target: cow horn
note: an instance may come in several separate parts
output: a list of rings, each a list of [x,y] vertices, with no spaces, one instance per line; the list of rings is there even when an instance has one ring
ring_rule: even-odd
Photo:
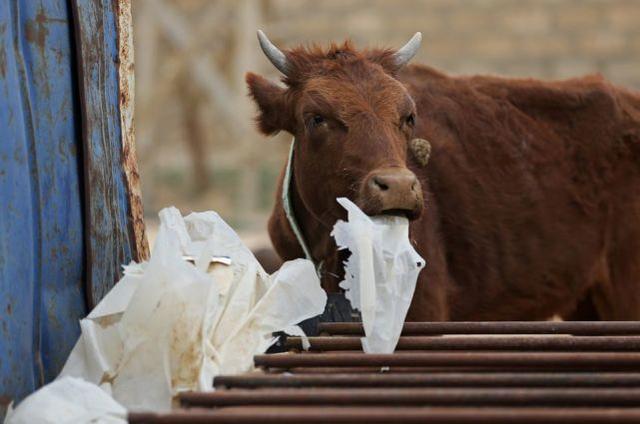
[[[405,65],[414,57],[418,50],[421,44],[422,38],[421,32],[416,32],[410,40],[401,48],[394,54],[395,61],[397,66],[401,67]]]
[[[261,48],[266,56],[275,67],[281,72],[286,76],[289,70],[288,61],[284,53],[273,44],[264,33],[264,32],[258,29],[257,35]]]

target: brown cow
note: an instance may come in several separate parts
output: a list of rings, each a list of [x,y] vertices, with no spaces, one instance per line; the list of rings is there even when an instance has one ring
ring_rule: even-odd
[[[407,320],[542,320],[557,314],[567,319],[640,320],[640,96],[594,76],[555,82],[482,76],[452,77],[422,65],[405,66],[419,45],[419,33],[402,50],[355,50],[349,42],[326,49],[301,47],[281,52],[260,32],[262,49],[283,75],[284,88],[252,73],[246,74],[250,93],[259,107],[258,126],[267,135],[283,130],[295,136],[290,189],[293,208],[314,261],[323,261],[322,286],[331,293],[339,290],[342,257],[329,234],[336,220],[346,218],[335,198],[348,196],[368,214],[401,213],[411,218],[411,239],[428,264],[421,274]],[[268,230],[277,251],[284,260],[305,256],[282,208],[282,178]],[[429,163],[422,167],[408,151],[408,143],[415,138],[427,139],[432,147]]]

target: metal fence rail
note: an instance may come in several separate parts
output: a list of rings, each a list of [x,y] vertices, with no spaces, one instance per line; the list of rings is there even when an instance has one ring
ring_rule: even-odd
[[[429,373],[415,373],[395,374],[391,373],[331,374],[265,374],[230,376],[219,376],[213,381],[216,389],[289,387],[293,388],[318,387],[347,387],[351,388],[364,387],[535,387],[640,387],[640,373],[618,372],[613,373],[605,372],[565,373],[549,372],[510,373],[500,372],[433,372]]]
[[[613,423],[640,422],[640,322],[459,322],[455,323],[406,323],[396,352],[392,354],[366,354],[361,351],[360,338],[362,327],[359,323],[332,323],[319,325],[322,336],[309,338],[310,351],[302,351],[302,339],[293,336],[284,343],[290,352],[255,356],[254,361],[259,371],[240,376],[219,376],[213,381],[216,391],[183,393],[179,398],[181,408],[170,413],[129,413],[130,423],[380,423],[384,422],[423,423]]]
[[[504,321],[500,322],[406,322],[403,327],[402,335],[426,335],[463,334],[467,335],[476,334],[488,335],[493,334],[565,334],[596,336],[609,335],[640,335],[640,321],[621,321],[615,322],[611,321],[579,322],[562,321],[522,322],[511,322]],[[341,323],[319,323],[319,332],[334,335],[364,335],[362,324],[355,322],[345,322]]]
[[[499,336],[490,337],[452,337],[430,336],[401,336],[395,350],[511,350],[560,351],[640,351],[640,336],[607,336],[593,337],[560,335],[553,337],[544,337],[527,335],[505,336]],[[359,338],[355,337],[309,337],[310,350],[317,351],[339,351],[346,350],[357,351],[362,350]],[[298,337],[289,337],[284,345],[291,349],[302,349],[302,339]]]
[[[272,424],[310,424],[333,423],[345,424],[366,423],[448,424],[457,423],[490,424],[514,423],[525,424],[547,424],[551,423],[582,424],[608,423],[613,424],[636,423],[640,422],[640,408],[551,408],[547,409],[533,408],[464,408],[414,407],[400,408],[368,407],[362,408],[348,407],[344,408],[270,407],[231,407],[216,411],[203,409],[183,410],[167,414],[143,413],[134,413],[129,416],[129,423],[160,424],[249,423]]]
[[[301,388],[294,390],[287,388],[264,390],[243,389],[198,393],[187,393],[181,396],[183,406],[204,407],[215,407],[249,405],[275,406],[279,405],[290,406],[318,405],[327,406],[443,406],[451,405],[462,406],[526,406],[530,405],[545,406],[640,406],[640,388],[451,388]]]
[[[349,367],[368,366],[385,368],[402,367],[486,367],[497,368],[501,367],[561,369],[590,369],[609,370],[613,369],[635,371],[640,370],[640,352],[479,352],[405,352],[390,354],[341,353],[305,354],[283,354],[255,355],[254,364],[259,367],[284,369],[288,370],[300,367]]]

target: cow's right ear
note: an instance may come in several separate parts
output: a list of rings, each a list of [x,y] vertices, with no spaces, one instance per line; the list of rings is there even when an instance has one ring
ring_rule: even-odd
[[[295,131],[294,125],[295,121],[291,106],[288,101],[285,89],[256,74],[251,73],[247,73],[245,78],[248,86],[250,95],[257,104],[259,111],[256,121],[261,132],[267,135],[272,135],[282,130],[288,131],[292,135]]]

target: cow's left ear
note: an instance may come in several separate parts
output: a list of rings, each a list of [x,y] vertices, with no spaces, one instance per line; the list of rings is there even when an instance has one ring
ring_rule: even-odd
[[[250,95],[258,106],[259,112],[256,119],[260,131],[267,135],[272,135],[282,130],[287,131],[293,135],[295,131],[295,121],[291,106],[288,101],[285,89],[256,74],[251,73],[247,73],[245,78],[247,83]]]

